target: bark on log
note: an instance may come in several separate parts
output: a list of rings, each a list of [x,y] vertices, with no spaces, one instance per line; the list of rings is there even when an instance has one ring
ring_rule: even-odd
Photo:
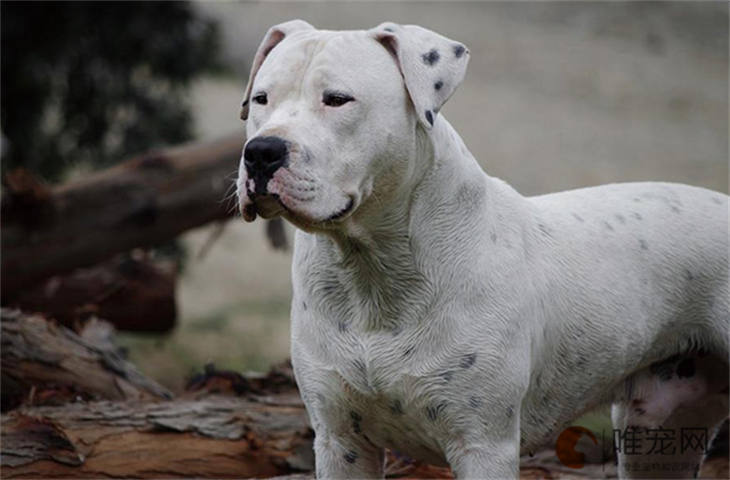
[[[8,301],[7,306],[29,312],[43,312],[44,316],[57,320],[64,325],[70,327],[92,315],[99,317],[113,324],[117,330],[156,332],[170,331],[176,324],[175,278],[177,273],[174,262],[163,263],[149,259],[141,250],[139,256],[122,254],[93,267],[78,269],[67,275],[54,276],[34,287],[20,291],[14,299]]]
[[[188,229],[231,216],[236,209],[223,200],[235,174],[244,140],[243,135],[237,134],[212,143],[179,147],[137,157],[111,168],[92,174],[80,181],[51,188],[40,186],[23,174],[7,179],[2,204],[2,270],[3,298],[11,297],[19,290],[54,275],[98,263],[116,253],[163,243]]]
[[[110,341],[111,327],[94,319],[89,320],[81,336],[65,327],[57,325],[37,315],[28,315],[17,311],[2,309],[0,323],[2,347],[2,404],[4,410],[12,408],[22,401],[35,401],[64,403],[77,398],[92,399],[113,399],[117,400],[138,399],[170,398],[169,392],[157,383],[145,377],[132,365],[123,358]]]
[[[201,399],[182,399],[160,402],[115,402],[75,403],[60,407],[21,408],[2,417],[2,458],[0,472],[3,478],[230,478],[266,477],[313,469],[312,435],[303,406],[297,393],[293,392],[251,399],[222,396],[212,396]]]

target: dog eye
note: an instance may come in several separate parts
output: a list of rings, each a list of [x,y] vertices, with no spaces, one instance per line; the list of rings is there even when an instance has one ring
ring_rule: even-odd
[[[259,93],[257,93],[253,98],[254,102],[262,105],[266,105],[268,100],[267,99],[267,94],[263,92]]]
[[[322,101],[325,105],[333,107],[338,107],[355,100],[353,97],[343,93],[336,92],[332,92],[324,91]]]

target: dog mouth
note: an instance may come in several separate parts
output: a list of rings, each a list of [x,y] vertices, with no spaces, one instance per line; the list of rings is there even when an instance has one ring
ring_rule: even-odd
[[[346,206],[336,211],[336,212],[322,220],[315,220],[307,218],[305,215],[286,205],[279,194],[275,193],[258,194],[253,192],[248,192],[248,197],[250,200],[243,208],[242,215],[248,221],[253,221],[257,215],[264,219],[270,219],[281,215],[285,215],[295,221],[304,221],[304,223],[311,225],[321,224],[322,225],[331,225],[337,223],[345,218],[355,210],[355,199],[349,195]]]
[[[270,219],[289,211],[285,204],[281,200],[278,194],[271,193],[261,194],[250,192],[247,194],[251,202],[245,205],[243,213],[244,218],[251,221],[258,215],[265,219]]]
[[[355,202],[352,196],[348,196],[348,202],[346,206],[342,209],[338,211],[326,219],[327,222],[335,221],[343,219],[346,216],[354,209]]]

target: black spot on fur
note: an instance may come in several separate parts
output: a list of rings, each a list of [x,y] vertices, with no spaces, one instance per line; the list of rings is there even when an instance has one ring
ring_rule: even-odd
[[[432,48],[429,52],[422,54],[422,58],[425,64],[432,66],[439,61],[440,57],[440,55],[438,51],[434,48],[433,50]]]
[[[430,110],[426,110],[425,112],[425,116],[430,125],[433,126],[434,122],[432,113]]]
[[[679,378],[685,378],[694,376],[695,372],[695,364],[693,358],[688,358],[681,361],[677,366],[676,373]]]
[[[573,217],[580,222],[584,222],[584,219],[579,215],[575,213],[572,213]]]
[[[673,377],[674,369],[674,364],[680,359],[679,355],[674,355],[665,360],[658,362],[652,363],[649,368],[651,373],[657,376],[660,380],[664,381],[668,381]]]
[[[634,199],[633,197],[633,201],[637,203],[641,203],[641,199],[639,197],[635,197]]]
[[[435,407],[427,407],[426,412],[427,416],[431,421],[435,421],[438,415],[438,413]]]
[[[615,217],[618,222],[622,224],[625,224],[626,222],[626,220],[624,216],[620,214],[615,214]]]
[[[673,212],[676,213],[680,213],[680,209],[677,206],[673,205],[670,207]]]
[[[478,398],[474,396],[473,396],[469,398],[469,406],[473,408],[480,408],[482,405],[482,401]]]
[[[690,281],[694,279],[694,277],[690,270],[685,270],[685,276],[688,281]]]
[[[514,411],[512,407],[508,407],[506,413],[507,418],[512,418]]]
[[[445,408],[446,404],[442,402],[435,406],[427,407],[426,412],[427,416],[430,421],[435,421]]]
[[[476,353],[472,353],[465,355],[461,360],[459,366],[464,369],[467,369],[473,366],[476,361]]]
[[[494,243],[496,243],[497,239],[497,236],[495,232],[492,232],[490,236],[491,241]]]
[[[306,302],[302,302],[303,309],[306,311],[307,310],[307,306]]]
[[[351,464],[355,463],[358,457],[358,455],[355,451],[349,450],[344,456],[345,461]]]
[[[640,239],[639,242],[640,248],[643,250],[647,250],[649,249],[648,244],[644,239]]]
[[[612,225],[609,222],[605,221],[604,222],[603,221],[604,225],[609,231],[614,231],[614,229]]]
[[[466,49],[465,48],[462,44],[457,44],[453,46],[453,51],[456,58],[460,58],[464,53]]]
[[[339,333],[343,333],[347,332],[348,328],[348,324],[347,322],[343,320],[339,320],[337,323],[337,326]]]
[[[643,219],[642,215],[636,212],[633,212],[632,215],[636,220],[641,220]]]
[[[400,415],[404,414],[401,401],[397,399],[392,402],[391,403],[389,407],[390,410],[393,415]]]
[[[403,357],[406,358],[410,357],[413,354],[415,346],[409,346],[403,353]]]
[[[443,86],[443,81],[439,80],[434,84],[435,91],[436,90],[440,90]]]
[[[438,376],[442,378],[443,378],[446,383],[447,381],[447,383],[451,381],[453,377],[453,371],[445,371]]]
[[[355,369],[362,373],[365,373],[366,369],[366,367],[363,361],[358,359],[353,361],[352,364]]]

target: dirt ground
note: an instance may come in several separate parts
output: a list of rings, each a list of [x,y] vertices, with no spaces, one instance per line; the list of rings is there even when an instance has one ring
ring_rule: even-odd
[[[196,85],[193,94],[199,136],[204,139],[243,129],[237,115],[248,67],[259,41],[269,26],[298,16],[321,28],[370,28],[385,20],[424,25],[469,46],[472,56],[466,79],[442,112],[456,128],[489,175],[502,178],[527,195],[618,181],[657,180],[676,181],[728,192],[728,20],[727,3],[552,3],[302,3],[288,4],[267,1],[255,3],[201,3],[198,9],[222,22],[225,56],[238,76],[205,80]],[[177,388],[183,375],[211,360],[221,367],[261,370],[288,355],[288,313],[290,252],[273,252],[264,240],[262,223],[246,224],[239,220],[230,222],[206,257],[196,256],[212,231],[210,226],[184,235],[191,256],[179,285],[180,328],[165,340],[125,336],[134,360],[166,385]]]

